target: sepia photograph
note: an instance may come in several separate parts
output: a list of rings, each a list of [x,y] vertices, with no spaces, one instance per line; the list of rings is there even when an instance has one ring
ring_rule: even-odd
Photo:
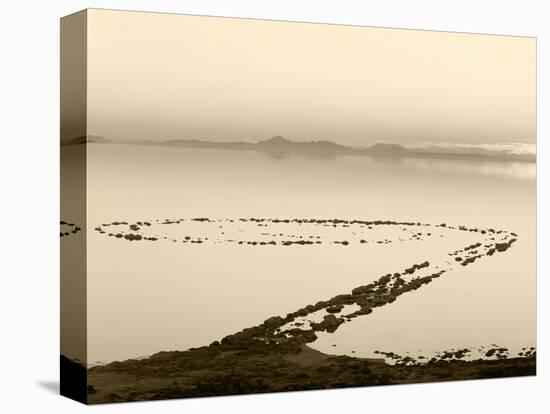
[[[536,375],[536,38],[90,9],[62,18],[61,219],[61,348],[61,392],[88,404]]]

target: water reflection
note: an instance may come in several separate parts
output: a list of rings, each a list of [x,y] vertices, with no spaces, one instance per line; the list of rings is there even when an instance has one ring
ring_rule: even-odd
[[[536,164],[524,162],[510,162],[471,160],[445,160],[404,158],[401,160],[404,167],[433,173],[456,174],[474,176],[478,175],[523,180],[534,180],[536,177]]]
[[[302,160],[309,162],[317,162],[321,163],[332,162],[347,162],[352,165],[360,163],[363,167],[370,167],[377,170],[383,169],[387,174],[392,174],[392,169],[396,168],[412,172],[429,173],[442,173],[448,175],[454,175],[483,176],[499,178],[510,178],[520,180],[534,180],[536,176],[536,163],[526,162],[462,158],[458,159],[402,157],[384,156],[317,154],[309,154],[274,152],[257,152],[260,157],[271,161],[284,162],[294,162]]]

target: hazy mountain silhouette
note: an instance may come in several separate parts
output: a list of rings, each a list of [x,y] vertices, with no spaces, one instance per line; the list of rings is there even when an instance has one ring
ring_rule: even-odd
[[[492,152],[487,151],[486,153],[458,151],[448,148],[437,151],[418,148],[408,148],[398,144],[386,143],[378,143],[366,148],[355,148],[324,140],[318,141],[307,141],[303,142],[293,141],[278,135],[269,139],[254,143],[238,141],[234,142],[225,142],[190,140],[174,140],[159,142],[157,145],[193,148],[208,148],[238,150],[251,150],[275,153],[287,154],[298,153],[332,155],[359,155],[393,157],[436,158],[498,160],[509,160],[525,162],[535,162],[535,156],[531,154],[516,154]]]
[[[112,140],[96,135],[90,135],[75,138],[61,145],[77,145],[89,143],[98,144],[106,144],[110,143],[125,144],[155,145],[194,148],[258,151],[281,155],[290,154],[305,154],[329,156],[346,155],[359,155],[375,157],[457,159],[508,161],[525,162],[536,162],[536,154],[520,151],[516,152],[499,149],[494,146],[481,144],[477,145],[454,144],[409,147],[392,143],[379,142],[366,148],[351,147],[326,140],[312,141],[293,141],[278,135],[263,141],[254,142],[236,141],[227,142],[178,139],[179,140],[155,141],[120,141]]]
[[[255,144],[256,148],[261,148],[267,150],[285,152],[296,152],[319,153],[345,153],[354,152],[353,148],[348,147],[328,141],[295,142],[287,139],[281,136],[276,136],[265,141],[261,141]]]
[[[280,136],[275,136],[267,140],[255,143],[245,142],[221,142],[209,141],[187,140],[175,140],[160,142],[159,145],[198,148],[214,148],[240,150],[252,150],[279,153],[297,153],[320,154],[353,154],[358,150],[328,141],[316,141],[302,142],[292,141]]]

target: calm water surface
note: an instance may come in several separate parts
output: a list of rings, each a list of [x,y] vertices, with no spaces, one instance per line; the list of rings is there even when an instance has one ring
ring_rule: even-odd
[[[312,303],[332,297],[379,278],[384,273],[400,271],[414,263],[444,259],[446,253],[471,243],[466,234],[386,245],[248,246],[224,244],[193,245],[163,242],[131,242],[104,236],[92,229],[101,223],[191,217],[231,218],[248,217],[283,218],[337,218],[371,220],[418,221],[510,230],[520,235],[512,249],[448,273],[422,289],[402,296],[395,302],[341,326],[334,334],[322,334],[312,347],[328,353],[372,357],[374,350],[428,354],[451,348],[503,345],[511,348],[535,345],[535,164],[427,159],[390,159],[355,156],[330,157],[286,156],[265,153],[90,143],[88,155],[89,174],[88,189],[88,362],[109,361],[145,356],[163,350],[182,350],[206,344],[276,315],[282,315]]]

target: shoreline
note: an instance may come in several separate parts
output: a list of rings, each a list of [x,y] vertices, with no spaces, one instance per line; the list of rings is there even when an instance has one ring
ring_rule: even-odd
[[[325,389],[382,385],[389,385],[460,380],[498,378],[536,375],[536,354],[530,357],[495,360],[459,361],[441,361],[419,365],[390,365],[380,360],[328,355],[302,345],[299,349],[275,350],[271,348],[262,349],[265,344],[253,348],[229,351],[214,350],[211,346],[199,348],[191,351],[160,353],[165,355],[155,355],[145,364],[126,362],[88,369],[88,400],[90,404],[182,398]],[[261,369],[262,375],[256,374]]]

